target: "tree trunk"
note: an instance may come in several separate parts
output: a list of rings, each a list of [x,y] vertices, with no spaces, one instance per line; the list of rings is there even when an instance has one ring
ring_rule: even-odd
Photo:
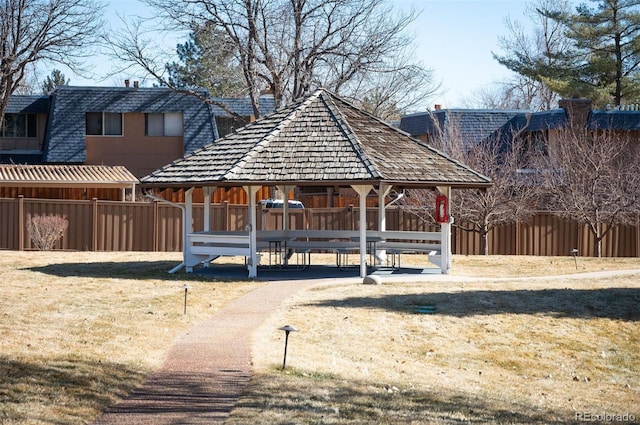
[[[481,238],[481,255],[489,255],[488,240],[488,230],[487,228],[483,228],[480,232]]]
[[[595,228],[594,237],[594,256],[598,258],[602,258],[602,243],[603,237],[602,233],[601,224],[597,224]]]

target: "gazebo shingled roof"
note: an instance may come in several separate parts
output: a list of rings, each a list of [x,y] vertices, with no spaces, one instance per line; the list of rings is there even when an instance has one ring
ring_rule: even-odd
[[[264,185],[292,184],[303,185],[373,184],[384,183],[401,186],[417,186],[486,187],[491,184],[489,179],[403,132],[374,117],[324,89],[320,89],[311,95],[252,123],[217,141],[142,178],[141,183],[146,186],[179,187],[235,186],[255,184]]]

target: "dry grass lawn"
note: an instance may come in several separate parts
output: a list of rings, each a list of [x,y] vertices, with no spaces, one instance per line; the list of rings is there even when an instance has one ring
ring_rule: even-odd
[[[640,273],[620,277],[527,279],[516,276],[544,276],[576,273],[574,258],[494,257],[454,257],[454,274],[460,276],[495,276],[499,279],[420,283],[391,283],[380,286],[348,285],[320,287],[301,294],[281,309],[264,328],[255,342],[256,374],[247,393],[233,413],[229,424],[314,423],[356,424],[367,423],[408,424],[439,423],[574,423],[580,419],[604,414],[633,416],[640,423]],[[639,259],[578,259],[578,272],[640,268]],[[285,323],[291,324],[301,331],[291,334],[286,369],[282,370],[283,335],[267,331]]]
[[[165,352],[180,331],[216,312],[222,306],[261,284],[253,282],[211,282],[183,272],[171,275],[166,272],[180,262],[181,254],[154,253],[29,252],[1,251],[0,256],[0,280],[3,290],[0,305],[0,424],[84,424],[141,383],[146,375],[160,365]],[[189,286],[187,312],[184,316],[184,284]]]
[[[577,414],[628,414],[640,422],[640,289],[640,273],[613,277],[528,279],[524,276],[551,276],[590,271],[640,269],[640,259],[579,259],[577,272],[573,258],[497,257],[455,257],[453,268],[456,282],[392,283],[375,286],[337,284],[306,291],[287,301],[256,333],[254,344],[255,377],[227,423],[233,424],[312,423],[352,424],[357,423],[575,423]],[[0,316],[0,424],[80,424],[90,422],[100,411],[135,388],[160,362],[178,332],[214,313],[227,302],[262,284],[254,282],[216,282],[183,273],[169,275],[165,272],[179,262],[179,254],[155,253],[2,252],[0,256]],[[287,322],[301,331],[291,335],[286,370],[282,370],[283,333],[273,330]],[[183,316],[184,284],[190,285],[187,316]],[[430,306],[421,313],[415,311],[419,306]],[[407,256],[402,263],[417,261]]]

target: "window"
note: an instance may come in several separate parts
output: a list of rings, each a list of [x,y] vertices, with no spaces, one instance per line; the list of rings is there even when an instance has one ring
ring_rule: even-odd
[[[2,137],[11,138],[33,138],[37,137],[37,114],[26,114],[8,113],[4,115],[4,120],[2,130]]]
[[[183,113],[147,113],[145,116],[145,135],[150,136],[183,136]]]
[[[123,135],[122,114],[120,113],[87,112],[86,115],[86,135],[112,135],[119,136]]]
[[[86,135],[102,135],[102,113],[86,113]]]
[[[122,114],[118,113],[104,113],[105,129],[105,135],[123,135],[122,128]]]
[[[164,113],[165,136],[183,136],[183,122],[182,113]]]
[[[145,135],[150,136],[164,136],[164,114],[158,113],[150,113],[145,115]]]

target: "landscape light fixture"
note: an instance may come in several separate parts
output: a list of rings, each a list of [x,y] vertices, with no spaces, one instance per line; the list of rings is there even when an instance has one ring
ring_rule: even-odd
[[[298,331],[295,327],[288,325],[286,325],[277,329],[284,331],[285,331],[286,334],[285,339],[284,356],[282,369],[284,370],[286,366],[286,360],[287,352],[288,340],[290,332],[296,332]]]
[[[573,255],[575,264],[576,270],[578,269],[577,260],[578,249],[575,248],[571,250],[571,254]]]
[[[184,289],[184,313],[182,314],[186,315],[187,311],[187,297],[189,286],[185,284],[183,287]]]

